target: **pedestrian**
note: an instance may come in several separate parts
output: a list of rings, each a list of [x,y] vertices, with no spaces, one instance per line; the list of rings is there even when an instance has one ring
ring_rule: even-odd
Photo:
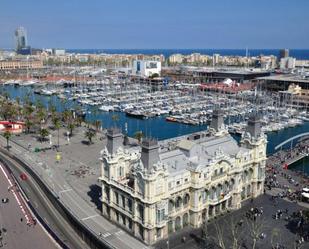
[[[185,243],[186,241],[186,237],[184,235],[182,238],[182,242]]]

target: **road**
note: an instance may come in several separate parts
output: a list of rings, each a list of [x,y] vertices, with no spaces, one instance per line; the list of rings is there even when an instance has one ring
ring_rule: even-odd
[[[27,174],[28,178],[25,182],[16,177],[22,189],[23,189],[30,201],[30,202],[44,222],[48,225],[61,241],[63,241],[68,248],[85,249],[89,247],[86,244],[72,228],[57,210],[53,206],[45,194],[31,176]],[[18,176],[25,171],[19,165],[0,151],[0,159],[8,165],[14,175]],[[43,248],[41,247],[22,247],[25,248]],[[7,185],[3,188],[7,191]]]
[[[24,215],[21,210],[16,199],[12,192],[7,190],[9,185],[9,183],[7,179],[2,171],[0,171],[0,198],[9,198],[9,203],[0,203],[0,226],[1,230],[5,229],[7,231],[2,233],[2,240],[3,248],[9,249],[36,248],[41,248],[52,249],[59,248],[56,244],[54,240],[46,233],[42,226],[38,223],[34,226],[28,226]]]

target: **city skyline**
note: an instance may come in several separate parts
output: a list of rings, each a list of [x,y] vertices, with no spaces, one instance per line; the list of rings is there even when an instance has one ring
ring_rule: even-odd
[[[1,24],[0,33],[1,39],[0,48],[14,48],[14,30],[21,25],[28,31],[28,43],[33,47],[39,48],[56,47],[78,49],[96,48],[109,49],[154,49],[158,48],[173,49],[192,49],[205,48],[224,49],[265,48],[269,49],[282,48],[306,49],[309,36],[309,19],[306,13],[309,3],[302,0],[296,5],[288,1],[273,1],[269,3],[264,0],[257,3],[250,3],[243,1],[231,2],[224,0],[217,3],[211,2],[195,1],[195,5],[182,1],[171,1],[165,4],[162,0],[154,2],[146,1],[142,3],[138,1],[130,1],[130,4],[125,4],[121,1],[108,2],[104,1],[92,1],[91,5],[81,1],[69,2],[52,1],[42,3],[36,0],[32,0],[25,3],[20,1],[12,3],[5,1],[0,4],[0,20]]]

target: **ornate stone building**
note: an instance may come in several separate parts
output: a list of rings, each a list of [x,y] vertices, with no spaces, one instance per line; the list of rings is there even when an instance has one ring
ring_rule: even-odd
[[[102,185],[102,214],[148,244],[152,244],[174,232],[187,226],[198,227],[208,220],[226,211],[240,208],[243,200],[250,198],[254,198],[263,193],[264,189],[263,185],[265,176],[266,148],[267,141],[266,136],[262,133],[259,120],[255,117],[251,117],[248,122],[247,130],[242,136],[239,144],[230,136],[223,122],[223,116],[219,111],[215,111],[209,129],[203,132],[192,134],[188,136],[158,142],[152,139],[144,139],[140,146],[124,146],[122,133],[116,129],[109,130],[107,134],[107,147],[101,152],[102,168],[102,174],[99,179]]]

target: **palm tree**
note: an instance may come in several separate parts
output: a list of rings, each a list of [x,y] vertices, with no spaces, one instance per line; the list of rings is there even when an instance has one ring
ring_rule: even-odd
[[[33,124],[31,120],[27,118],[25,122],[25,126],[28,134],[29,132],[30,134],[30,130]]]
[[[16,106],[14,105],[10,102],[6,101],[7,102],[2,102],[1,107],[0,113],[2,117],[6,120],[11,120],[9,119],[15,118],[18,112]]]
[[[100,127],[102,122],[100,120],[96,120],[94,121],[94,125],[96,129],[97,132],[99,130],[99,126]]]
[[[56,117],[56,119],[55,117],[52,121],[55,129],[57,129],[57,148],[59,148],[59,135],[61,124],[60,119]]]
[[[93,129],[89,128],[85,133],[85,138],[89,139],[88,140],[88,145],[92,144],[92,139],[96,134],[96,133]]]
[[[64,112],[63,110],[62,116],[63,120],[67,123],[71,121],[73,118],[72,114],[69,110],[65,110]]]
[[[26,116],[27,117],[31,116],[34,111],[34,109],[32,105],[33,104],[28,103],[24,105],[24,110],[23,112]]]
[[[138,131],[136,133],[135,131],[134,137],[138,140],[139,144],[144,136],[143,132],[142,131]]]
[[[12,135],[10,131],[6,130],[8,131],[5,131],[3,135],[6,140],[7,144],[7,150],[9,150],[9,141]]]
[[[75,124],[73,123],[69,123],[67,127],[70,133],[69,136],[71,137],[73,135],[73,131],[75,127]]]
[[[49,135],[49,131],[45,128],[42,128],[40,131],[41,142],[45,140],[45,138]]]
[[[82,126],[81,125],[83,121],[83,118],[79,116],[77,116],[76,119],[76,123],[78,126]]]
[[[38,108],[37,114],[37,118],[38,118],[40,123],[44,123],[46,118],[46,110],[44,108],[40,108],[39,110]]]

